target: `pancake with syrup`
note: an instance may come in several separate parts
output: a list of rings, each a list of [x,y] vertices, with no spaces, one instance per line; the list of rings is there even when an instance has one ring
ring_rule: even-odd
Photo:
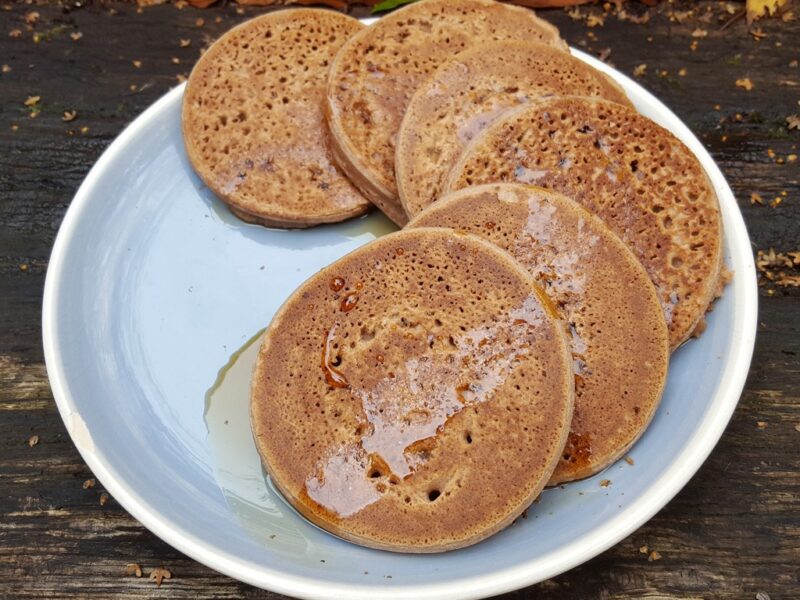
[[[722,260],[722,221],[716,191],[696,156],[669,131],[629,107],[599,99],[565,96],[538,100],[508,113],[483,131],[467,146],[449,175],[445,190],[451,191],[483,183],[514,182],[546,187],[567,195],[604,220],[609,227],[624,240],[644,266],[656,288],[669,329],[672,350],[691,336],[702,331],[704,316],[726,278]]]
[[[183,98],[182,123],[185,146],[190,162],[201,179],[242,220],[268,226],[298,228],[339,221],[365,213],[371,205],[334,164],[323,110],[326,80],[330,63],[340,46],[352,35],[364,28],[359,21],[336,12],[314,9],[288,9],[274,12],[252,19],[228,31],[203,54],[191,72]]]
[[[408,102],[416,87],[443,62],[477,43],[506,39],[535,40],[564,50],[568,49],[554,26],[539,18],[530,9],[487,0],[420,0],[391,13],[351,38],[338,52],[331,66],[327,96],[328,119],[338,163],[363,193],[395,223],[402,226],[408,219],[398,198],[394,175],[396,138]]]
[[[407,552],[437,552],[471,545],[512,523],[541,491],[557,464],[569,432],[573,403],[572,360],[562,322],[535,281],[508,253],[477,237],[440,228],[421,228],[387,235],[355,251],[317,273],[297,289],[274,316],[260,350],[252,383],[251,420],[256,444],[267,472],[286,499],[312,522],[342,538],[374,548]]]

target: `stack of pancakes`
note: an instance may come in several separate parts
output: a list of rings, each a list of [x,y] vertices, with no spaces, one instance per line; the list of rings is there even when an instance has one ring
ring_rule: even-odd
[[[556,29],[527,10],[487,0],[420,0],[366,27],[345,15],[314,9],[282,10],[251,20],[229,31],[202,56],[187,83],[182,116],[187,153],[200,178],[243,220],[268,226],[297,228],[338,221],[365,213],[372,203],[404,230],[380,238],[318,272],[290,296],[267,328],[252,381],[251,424],[264,467],[287,500],[310,520],[340,537],[372,547],[405,552],[437,552],[471,545],[510,524],[545,487],[594,475],[622,457],[642,434],[659,406],[671,351],[703,329],[703,318],[725,279],[720,211],[714,190],[696,157],[671,133],[639,113],[612,78],[571,56]]]

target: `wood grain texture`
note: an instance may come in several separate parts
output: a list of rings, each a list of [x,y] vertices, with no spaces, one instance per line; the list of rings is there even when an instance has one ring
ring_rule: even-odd
[[[201,48],[233,24],[264,10],[223,5],[203,10],[162,5],[137,11],[134,5],[110,2],[79,8],[75,5],[0,5],[0,63],[11,67],[0,78],[0,598],[110,597],[121,598],[279,598],[216,573],[181,555],[138,524],[112,499],[101,506],[102,485],[84,489],[83,482],[92,477],[68,437],[53,404],[43,364],[40,330],[41,293],[51,245],[70,199],[93,163],[123,127],[187,73]],[[554,579],[506,596],[510,599],[703,598],[743,599],[766,591],[774,600],[797,598],[800,531],[800,295],[797,287],[761,295],[759,338],[746,390],[727,432],[702,469],[669,505],[636,533],[592,561]],[[604,26],[590,28],[559,10],[543,13],[560,27],[567,41],[596,53],[610,48],[609,60],[627,74],[647,63],[642,83],[660,97],[697,133],[718,161],[736,193],[756,249],[797,250],[800,243],[800,162],[779,164],[768,153],[781,157],[799,153],[800,131],[787,131],[785,117],[800,112],[800,69],[788,65],[799,56],[800,22],[760,21],[766,37],[759,41],[748,35],[742,18],[721,32],[720,25],[729,18],[722,3],[699,2],[694,16],[671,21],[666,10],[686,10],[688,5],[661,6],[645,26],[606,17]],[[146,575],[163,563],[174,575],[159,588]],[[750,203],[754,191],[768,201],[786,191],[784,201],[775,208]],[[126,563],[139,562],[145,573],[141,579],[125,574]],[[39,95],[39,116],[30,119],[26,98]],[[640,546],[660,552],[662,559],[649,563]],[[35,9],[40,18],[29,32],[24,17]],[[734,83],[746,76],[755,86],[749,93]],[[74,122],[61,121],[66,110],[77,110]],[[709,23],[697,19],[708,7],[714,12]],[[691,37],[696,28],[707,32],[706,37]],[[30,436],[39,435],[39,443],[29,447]],[[75,42],[69,34],[84,34]]]

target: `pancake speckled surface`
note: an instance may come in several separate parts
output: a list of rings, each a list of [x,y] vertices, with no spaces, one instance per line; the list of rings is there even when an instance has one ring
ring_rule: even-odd
[[[291,9],[273,12],[248,21],[228,31],[201,56],[190,75],[183,98],[182,125],[186,150],[193,167],[204,182],[243,220],[277,227],[305,227],[317,224],[340,221],[367,212],[370,204],[334,164],[324,113],[325,82],[333,56],[345,40],[365,27],[355,19],[330,11],[311,9]]]
[[[684,144],[668,131],[630,108],[603,100],[574,97],[557,97],[537,101],[512,111],[487,128],[468,145],[451,171],[445,189],[450,191],[482,183],[516,182],[546,187],[571,197],[599,216],[625,241],[645,267],[658,292],[669,328],[671,347],[676,348],[694,332],[715,297],[722,270],[722,225],[718,201],[712,185],[698,160]]]
[[[418,87],[411,99],[399,130],[395,172],[399,196],[407,214],[412,217],[437,199],[441,194],[445,178],[468,142],[509,109],[543,96],[564,95],[595,96],[630,106],[624,91],[608,76],[567,53],[541,43],[527,41],[505,40],[477,45],[444,63]]]
[[[568,436],[573,404],[572,364],[564,326],[532,277],[508,253],[477,237],[440,228],[421,228],[387,235],[359,249],[320,271],[297,289],[276,314],[265,335],[252,381],[251,418],[256,444],[267,472],[288,501],[312,522],[341,537],[370,547],[407,552],[433,552],[459,548],[481,540],[511,523],[540,492],[556,466]]]
[[[338,163],[371,201],[396,223],[402,225],[408,220],[397,195],[394,173],[396,138],[408,101],[419,83],[445,61],[475,44],[492,40],[513,39],[540,41],[565,50],[566,46],[553,26],[537,17],[528,9],[487,0],[421,0],[388,15],[355,36],[342,47],[332,64],[328,86],[328,115]]]
[[[432,226],[447,227],[481,236],[507,251],[540,282],[569,325],[576,383],[575,407],[569,438],[560,462],[549,483],[553,485],[589,476],[603,469],[621,457],[639,437],[652,419],[660,400],[665,382],[669,358],[668,332],[656,292],[645,270],[627,246],[597,217],[569,198],[543,189],[517,184],[489,184],[463,189],[441,199],[409,223],[408,228]]]

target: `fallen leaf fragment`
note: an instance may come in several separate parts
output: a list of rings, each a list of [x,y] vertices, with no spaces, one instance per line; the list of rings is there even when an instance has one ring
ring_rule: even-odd
[[[179,46],[183,48],[187,47],[191,45],[191,39],[180,39],[179,44]]]
[[[140,565],[136,563],[128,563],[126,566],[126,575],[134,575],[137,577],[142,577],[142,570]]]
[[[736,80],[735,85],[746,90],[747,91],[751,91],[754,87],[753,82],[748,78],[742,78]]]
[[[591,28],[592,27],[603,26],[605,21],[605,15],[598,15],[590,14],[586,20],[586,26]]]
[[[764,16],[778,14],[780,8],[788,4],[788,0],[746,0],[746,12],[748,24]]]
[[[110,498],[108,494],[104,492],[100,494],[99,503],[102,507],[103,506],[107,504]]]
[[[31,11],[25,15],[25,19],[26,23],[30,24],[34,24],[38,22],[40,18],[40,13],[35,11]]]
[[[599,482],[600,487],[606,488],[610,486],[612,482],[608,479],[604,479]]]
[[[70,33],[70,37],[73,41],[77,41],[81,39],[83,36],[82,32],[72,32],[74,33]]]
[[[753,204],[764,205],[764,203],[763,199],[761,195],[755,192],[754,191],[751,195],[750,200],[752,205]]]
[[[9,33],[9,37],[14,38],[18,38],[22,35],[22,31],[21,30],[17,28],[18,29],[12,29]]]
[[[692,33],[692,37],[695,38],[704,38],[708,36],[708,31],[700,28],[696,28]]]
[[[3,64],[2,67],[2,73],[7,73],[11,72],[12,68],[7,64]]]
[[[635,462],[633,458],[629,456],[625,456],[624,459],[626,463],[632,466],[636,463]]]
[[[75,120],[77,117],[77,111],[73,110],[71,111],[66,111],[64,112],[62,117],[62,121],[66,122],[70,122]]]
[[[139,68],[142,66],[142,62],[139,60],[133,60],[132,63],[134,67],[138,69]]]
[[[25,100],[24,104],[25,106],[30,107],[36,106],[41,99],[41,97],[39,96],[30,96]]]
[[[149,579],[155,581],[157,586],[160,587],[164,579],[170,580],[172,576],[171,572],[162,566],[163,567],[157,567],[150,572]]]
[[[639,552],[643,554],[647,554],[649,553],[649,549],[647,545],[643,545],[639,547]]]
[[[648,562],[652,562],[660,560],[662,558],[661,554],[657,551],[651,551],[648,557]]]
[[[633,73],[635,77],[643,77],[646,73],[647,68],[647,64],[641,64],[634,68]]]
[[[763,421],[758,421],[757,424],[757,428],[761,430],[765,429],[768,425],[768,423]]]
[[[800,130],[800,115],[795,114],[790,116],[786,117],[786,121],[788,126],[788,130]]]
[[[38,435],[32,435],[28,440],[27,442],[29,446],[29,447],[33,447],[37,445],[39,443],[39,439],[40,439]]]
[[[96,481],[93,477],[89,479],[85,480],[82,485],[83,490],[84,489],[90,489],[94,487],[96,483]]]

